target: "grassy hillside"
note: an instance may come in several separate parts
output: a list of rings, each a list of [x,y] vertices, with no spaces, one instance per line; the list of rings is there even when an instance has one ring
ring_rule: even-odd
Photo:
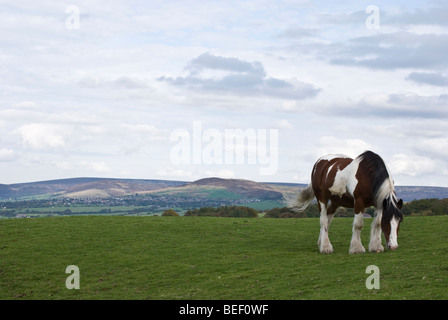
[[[316,243],[319,230],[319,219],[214,218],[202,217],[138,217],[90,216],[77,217],[26,219],[8,219],[0,221],[0,299],[448,299],[448,216],[420,217],[407,217],[400,228],[399,249],[378,254],[349,255],[348,250],[351,234],[352,219],[335,218],[329,235],[336,252],[330,256],[318,253]],[[68,265],[77,265],[80,271],[80,290],[68,290],[64,284],[69,275],[64,272]],[[365,284],[368,275],[365,271],[370,264],[380,268],[380,290],[367,290]],[[370,220],[366,218],[362,242],[367,246]]]
[[[165,189],[158,191],[152,192],[152,194],[168,196],[173,197],[193,197],[213,199],[243,199],[243,196],[233,192],[229,191],[223,187],[215,186],[196,186],[189,185],[180,187]]]

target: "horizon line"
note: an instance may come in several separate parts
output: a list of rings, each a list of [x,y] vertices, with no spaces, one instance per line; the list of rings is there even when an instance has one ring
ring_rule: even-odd
[[[174,179],[170,179],[138,178],[124,178],[102,177],[95,177],[82,176],[78,177],[60,178],[45,180],[41,180],[24,182],[6,183],[0,183],[0,185],[4,185],[7,186],[23,184],[39,183],[57,181],[65,180],[86,179],[111,180],[125,180],[162,181],[180,182],[191,183],[205,179],[216,178],[226,180],[243,180],[266,184],[290,184],[303,185],[307,185],[310,183],[300,182],[274,181],[257,181],[249,179],[237,178],[226,178],[215,176],[209,176],[193,180]],[[395,187],[423,187],[444,188],[448,188],[448,186],[419,185],[395,185]]]

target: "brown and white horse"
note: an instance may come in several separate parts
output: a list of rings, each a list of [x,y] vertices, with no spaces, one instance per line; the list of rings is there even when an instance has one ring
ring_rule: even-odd
[[[401,211],[403,201],[397,199],[392,178],[384,162],[380,156],[370,151],[366,151],[354,159],[341,155],[329,155],[321,157],[315,164],[311,176],[311,183],[298,196],[291,206],[298,211],[303,211],[316,197],[320,211],[320,232],[318,244],[321,253],[332,253],[333,249],[328,236],[328,230],[336,210],[339,206],[353,208],[355,213],[353,228],[353,233],[350,245],[349,253],[362,253],[366,250],[361,243],[361,230],[363,226],[363,212],[366,207],[375,206],[375,216],[371,228],[369,251],[374,252],[380,252],[384,251],[381,241],[381,229],[385,235],[387,246],[391,251],[398,247],[397,238],[400,224],[403,219],[403,215]]]

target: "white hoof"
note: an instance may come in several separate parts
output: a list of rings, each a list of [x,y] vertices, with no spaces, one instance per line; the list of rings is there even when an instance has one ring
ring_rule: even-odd
[[[372,252],[381,253],[379,252],[384,252],[384,248],[381,244],[378,246],[369,246],[369,251]]]
[[[320,246],[320,252],[325,254],[329,254],[333,253],[333,248],[331,244],[332,243],[327,243],[326,245]]]
[[[365,253],[365,249],[359,241],[358,243],[354,242],[356,243],[351,243],[351,245],[349,251],[350,254],[354,254]]]

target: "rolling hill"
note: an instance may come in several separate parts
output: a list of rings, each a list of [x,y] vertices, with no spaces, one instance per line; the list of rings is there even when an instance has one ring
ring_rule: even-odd
[[[150,191],[183,185],[187,183],[183,181],[156,180],[136,179],[92,178],[84,178],[76,178],[53,180],[26,183],[10,184],[11,185],[0,184],[0,199],[17,199],[35,197],[50,197],[99,198],[116,197],[129,195],[145,191]]]
[[[99,178],[83,177],[85,178],[76,178],[12,184],[0,184],[0,200],[11,199],[50,198],[99,198],[122,197],[139,194],[152,194],[170,197],[189,197],[193,196],[201,198],[220,199],[258,199],[262,201],[269,200],[281,201],[284,194],[294,195],[301,189],[306,186],[305,184],[285,183],[257,182],[241,179],[204,178],[193,182],[164,180]],[[448,188],[440,187],[414,186],[396,186],[398,196],[405,201],[428,198],[448,198]]]
[[[186,187],[201,188],[207,187],[218,188],[223,189],[238,195],[242,197],[251,198],[259,198],[265,200],[280,200],[283,198],[283,194],[278,190],[267,184],[259,183],[253,181],[240,179],[233,179],[211,178],[204,178],[188,184],[187,183]]]

